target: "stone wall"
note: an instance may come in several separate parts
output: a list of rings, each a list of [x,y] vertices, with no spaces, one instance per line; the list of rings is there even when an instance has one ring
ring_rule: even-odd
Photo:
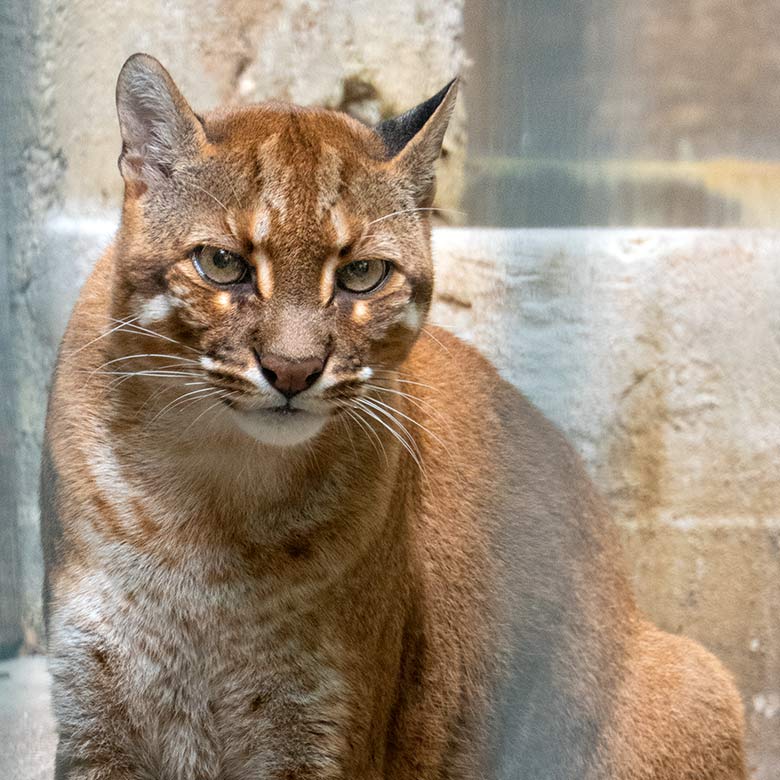
[[[465,45],[475,62],[470,72],[468,182],[465,205],[474,223],[507,226],[775,226],[780,224],[780,138],[776,128],[780,108],[780,5],[772,0],[603,0],[573,3],[569,0],[477,0],[466,3]]]

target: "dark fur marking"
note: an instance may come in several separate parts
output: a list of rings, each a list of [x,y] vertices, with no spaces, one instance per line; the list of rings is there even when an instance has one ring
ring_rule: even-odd
[[[303,559],[308,558],[311,552],[310,544],[306,541],[300,540],[293,540],[286,543],[285,547],[285,551],[292,559]]]
[[[256,712],[263,708],[267,703],[269,698],[267,693],[263,692],[260,692],[253,697],[250,701],[250,711]]]
[[[100,667],[104,670],[108,669],[109,664],[108,657],[105,651],[99,647],[93,646],[91,649],[91,654],[94,659]]]

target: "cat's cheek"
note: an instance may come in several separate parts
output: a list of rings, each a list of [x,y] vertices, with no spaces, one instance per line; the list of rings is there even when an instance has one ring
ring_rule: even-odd
[[[280,447],[290,447],[305,443],[319,434],[329,419],[329,415],[300,411],[293,414],[284,414],[269,410],[246,411],[238,409],[231,409],[231,418],[243,433],[264,444]]]

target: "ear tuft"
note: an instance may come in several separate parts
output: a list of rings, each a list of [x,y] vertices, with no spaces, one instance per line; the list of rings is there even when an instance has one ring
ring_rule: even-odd
[[[457,77],[435,95],[412,109],[397,117],[381,123],[374,129],[382,139],[389,155],[399,172],[410,182],[413,196],[418,205],[429,205],[433,198],[435,187],[434,165],[440,154],[445,133],[454,108],[458,85]]]
[[[178,159],[194,155],[204,139],[202,126],[164,67],[154,57],[139,53],[132,56],[125,62],[117,79],[116,101],[123,146],[119,162],[120,170],[126,180],[141,181],[148,186],[171,175]]]

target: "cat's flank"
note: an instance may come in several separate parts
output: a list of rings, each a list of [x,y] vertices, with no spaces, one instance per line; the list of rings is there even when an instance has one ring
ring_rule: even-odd
[[[42,496],[48,637],[59,737],[56,780],[736,780],[744,777],[741,704],[731,678],[714,657],[688,639],[664,634],[637,614],[610,519],[573,450],[560,433],[470,346],[425,323],[433,288],[429,218],[434,186],[433,169],[455,98],[455,83],[402,116],[371,129],[340,113],[273,103],[196,115],[156,59],[135,54],[120,73],[117,91],[125,196],[120,231],[82,291],[62,345],[48,417]]]

